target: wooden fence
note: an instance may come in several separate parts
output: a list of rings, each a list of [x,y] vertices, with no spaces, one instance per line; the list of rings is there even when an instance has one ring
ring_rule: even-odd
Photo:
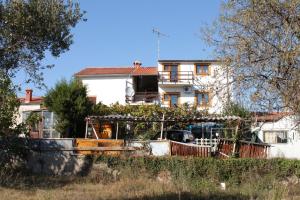
[[[236,147],[235,151],[239,158],[267,158],[268,153],[270,146],[271,145],[265,144],[256,143],[245,141],[239,141],[236,143]],[[217,150],[217,156],[223,158],[229,157],[229,156],[233,154],[234,142],[234,140],[226,139],[220,139]]]
[[[211,146],[202,146],[191,144],[182,143],[173,141],[170,141],[171,155],[184,156],[189,156],[206,157],[210,157],[211,155]]]

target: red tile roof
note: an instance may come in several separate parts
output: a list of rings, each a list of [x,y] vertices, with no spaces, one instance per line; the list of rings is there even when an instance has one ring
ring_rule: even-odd
[[[293,114],[290,112],[271,112],[269,113],[257,113],[257,115],[255,117],[257,121],[262,122],[275,122],[283,118],[283,117]]]
[[[21,104],[25,103],[34,104],[41,104],[43,101],[43,97],[32,97],[32,98],[30,102],[25,102],[25,98],[21,97],[23,98],[18,98]]]
[[[157,75],[157,67],[143,67],[139,68],[127,67],[88,67],[75,74],[75,76],[79,76],[77,77],[83,76],[102,75],[124,75],[128,74],[139,75]]]
[[[142,67],[134,69],[132,73],[130,73],[134,76],[141,75],[157,75],[158,71],[157,72],[157,67]]]

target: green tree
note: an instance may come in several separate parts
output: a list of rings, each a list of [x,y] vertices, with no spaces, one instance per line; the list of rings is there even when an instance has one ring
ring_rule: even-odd
[[[50,52],[54,57],[58,57],[62,53],[68,50],[73,41],[72,39],[71,28],[73,27],[82,19],[83,15],[80,11],[78,2],[74,4],[71,0],[67,1],[59,0],[0,0],[0,69],[6,76],[10,78],[15,76],[16,72],[22,70],[28,75],[27,82],[33,82],[43,86],[43,75],[42,70],[53,66],[49,65],[45,66],[40,63],[45,58],[45,52]]]
[[[45,52],[50,52],[53,56],[57,57],[62,53],[68,50],[73,41],[72,38],[71,29],[82,19],[83,15],[79,8],[79,4],[71,1],[55,0],[0,0],[0,87],[1,98],[0,111],[1,109],[0,124],[1,134],[8,133],[5,129],[8,127],[16,127],[16,114],[19,105],[16,94],[17,87],[11,81],[18,71],[23,70],[27,75],[27,82],[35,82],[39,87],[43,86],[43,78],[42,70],[50,66],[45,66],[40,63],[45,56]]]
[[[225,137],[228,138],[240,139],[243,138],[249,138],[252,136],[251,131],[251,113],[248,109],[241,105],[237,103],[233,102],[230,102],[225,105],[222,114],[226,116],[238,116],[242,118],[242,121],[228,121],[224,123],[225,127],[233,130],[235,131],[231,131],[225,130]],[[238,124],[239,128],[239,131],[235,133],[236,130],[234,130]]]
[[[16,123],[16,114],[18,110],[19,102],[17,97],[15,93],[15,89],[9,78],[8,78],[1,73],[0,74],[0,125],[0,137],[5,135],[9,135],[13,134]]]
[[[67,82],[66,80],[62,80],[57,83],[54,88],[49,90],[46,95],[44,101],[46,106],[49,110],[54,112],[58,118],[57,121],[56,130],[61,133],[63,137],[83,137],[85,129],[85,117],[91,114],[92,112],[93,103],[88,99],[86,87],[82,85],[82,83],[78,80],[74,79]]]
[[[17,158],[21,158],[25,151],[24,146],[16,136],[25,131],[22,125],[17,125],[16,120],[19,103],[16,94],[17,88],[12,82],[12,78],[20,71],[24,71],[27,77],[25,81],[35,83],[40,87],[44,86],[43,81],[43,69],[52,67],[52,65],[42,65],[41,63],[45,56],[45,52],[49,52],[55,57],[68,50],[73,41],[71,32],[71,28],[75,26],[82,18],[84,13],[80,11],[78,3],[74,3],[70,0],[66,1],[62,0],[0,0],[0,139],[0,167],[5,166],[15,166]]]
[[[12,169],[12,167],[17,167],[18,161],[25,157],[24,141],[20,141],[16,136],[23,132],[25,134],[25,126],[22,124],[16,124],[17,115],[18,107],[20,103],[15,93],[15,88],[11,82],[9,78],[8,78],[0,72],[0,170],[7,169]]]
[[[272,110],[287,108],[300,113],[300,97],[299,93],[300,87],[300,9],[300,0],[232,0],[223,2],[221,12],[217,21],[211,25],[203,28],[204,40],[215,49],[216,57],[224,62],[224,67],[233,79],[234,89],[237,95],[241,95],[241,100],[246,96],[248,105],[252,104],[257,108]]]
[[[230,102],[226,104],[223,110],[222,114],[228,116],[238,116],[242,118],[246,119],[251,117],[251,115],[250,111],[243,106],[237,103],[231,102]]]

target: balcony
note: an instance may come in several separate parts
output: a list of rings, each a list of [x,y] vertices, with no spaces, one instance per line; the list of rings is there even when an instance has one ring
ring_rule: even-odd
[[[159,71],[158,74],[158,83],[159,85],[172,86],[178,85],[179,86],[193,85],[194,83],[194,76],[193,71]]]
[[[126,100],[127,102],[132,104],[139,103],[154,103],[158,101],[159,100],[159,96],[158,92],[136,92],[132,97],[128,97],[127,95]]]

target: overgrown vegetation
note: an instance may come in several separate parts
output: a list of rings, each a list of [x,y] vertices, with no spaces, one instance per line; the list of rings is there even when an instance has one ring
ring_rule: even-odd
[[[248,139],[252,137],[251,128],[251,113],[248,109],[241,105],[237,103],[233,102],[228,102],[225,106],[222,112],[223,115],[228,116],[237,116],[241,117],[244,121],[228,121],[224,123],[224,128],[233,129],[234,130],[238,124],[239,130],[236,131],[238,132],[234,135],[227,134],[227,133],[226,129],[224,129],[225,134],[225,138],[234,138],[235,140],[242,139]]]
[[[128,167],[135,169],[145,170],[149,173],[154,176],[160,172],[166,170],[170,172],[175,179],[183,179],[196,187],[198,181],[204,178],[208,180],[219,182],[226,182],[230,184],[239,184],[252,177],[249,176],[266,177],[271,176],[277,180],[283,180],[288,177],[295,176],[300,178],[300,160],[274,159],[222,159],[208,158],[186,157],[151,157],[125,158],[127,159],[116,157],[99,157],[96,162],[102,162],[107,163],[109,167],[120,169]]]
[[[162,120],[164,114],[165,119],[170,118],[189,118],[192,116],[200,116],[207,115],[207,111],[198,111],[194,108],[192,108],[185,104],[176,107],[166,108],[162,107],[159,105],[122,105],[118,103],[113,104],[109,106],[99,103],[94,108],[93,114],[98,115],[127,115],[140,117],[144,117],[150,119],[157,119]],[[131,124],[132,128],[131,132],[133,133],[133,137],[141,139],[149,139],[153,137],[156,133],[160,131],[161,124],[157,122],[140,122],[142,123]],[[183,123],[169,123],[164,125],[171,129],[173,127],[178,129],[187,127],[188,123]],[[121,130],[126,128],[126,124],[125,122],[119,124]]]
[[[95,161],[95,164],[90,174],[84,177],[71,177],[27,176],[19,177],[7,184],[2,184],[0,187],[3,199],[9,199],[13,197],[20,199],[121,199],[289,199],[299,197],[300,193],[299,187],[300,169],[300,161],[296,160],[274,159],[265,160],[261,159],[236,159],[218,160],[210,158],[161,157],[157,158],[146,157],[132,158],[100,157]],[[226,190],[221,189],[220,183],[226,183]]]

